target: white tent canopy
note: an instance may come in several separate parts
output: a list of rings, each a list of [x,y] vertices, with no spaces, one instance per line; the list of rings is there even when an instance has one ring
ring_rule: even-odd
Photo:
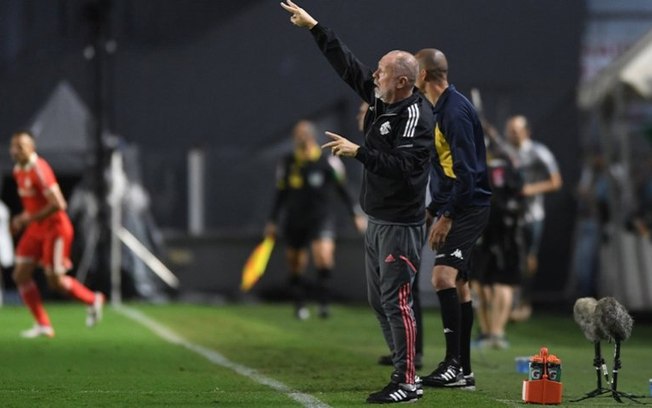
[[[643,98],[652,99],[652,29],[621,56],[610,64],[591,80],[581,84],[578,94],[578,103],[581,108],[587,110],[600,104],[608,95],[612,94],[622,85],[627,85]]]
[[[623,301],[626,306],[633,310],[652,310],[652,242],[627,229],[630,217],[638,205],[632,174],[638,168],[634,165],[640,145],[633,129],[641,119],[630,114],[631,106],[652,100],[652,29],[621,56],[608,65],[592,79],[582,84],[578,91],[578,106],[588,113],[587,117],[598,125],[589,130],[598,134],[602,150],[609,163],[610,175],[609,199],[610,221],[604,230],[609,231],[609,240],[602,243],[600,250],[600,294],[604,296],[614,296]]]
[[[95,144],[92,137],[93,125],[93,117],[88,108],[68,82],[64,80],[59,82],[44,104],[34,115],[28,126],[35,136],[38,151],[48,160],[53,167],[60,171],[80,173],[86,170],[93,162],[93,148]]]

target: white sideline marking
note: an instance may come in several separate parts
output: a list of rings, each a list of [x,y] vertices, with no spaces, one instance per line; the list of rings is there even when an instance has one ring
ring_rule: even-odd
[[[214,364],[227,368],[260,384],[265,385],[273,389],[283,393],[303,406],[309,408],[331,408],[329,405],[308,394],[305,394],[292,389],[278,381],[259,373],[255,370],[240,364],[233,362],[214,350],[189,342],[171,330],[148,317],[143,313],[134,309],[123,306],[117,306],[115,310],[148,328],[160,337],[170,343],[181,346],[194,352],[202,356]]]

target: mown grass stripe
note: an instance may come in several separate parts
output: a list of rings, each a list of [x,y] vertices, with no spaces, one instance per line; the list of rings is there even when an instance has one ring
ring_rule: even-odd
[[[262,374],[253,369],[232,361],[228,359],[215,350],[191,343],[168,328],[155,321],[140,311],[124,306],[119,306],[114,309],[125,316],[141,324],[149,329],[163,339],[170,343],[181,346],[198,354],[205,358],[212,363],[231,370],[260,384],[265,385],[273,389],[283,393],[303,406],[307,408],[330,408],[329,405],[308,394],[302,393],[292,389],[286,385]]]

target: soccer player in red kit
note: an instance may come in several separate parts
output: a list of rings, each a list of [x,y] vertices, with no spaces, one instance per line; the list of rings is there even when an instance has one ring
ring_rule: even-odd
[[[31,312],[36,322],[32,328],[23,332],[22,336],[28,338],[43,336],[54,337],[54,331],[47,313],[44,308],[38,288],[32,278],[35,269],[38,264],[44,269],[48,284],[53,288],[88,305],[87,326],[92,327],[100,320],[105,297],[101,292],[93,292],[73,277],[66,274],[72,265],[69,257],[74,233],[72,224],[65,210],[67,204],[62,194],[54,174],[48,163],[37,155],[34,138],[29,131],[19,131],[12,136],[10,148],[11,157],[16,163],[13,172],[24,211],[12,219],[11,227],[14,234],[24,230],[16,249],[16,262],[13,277],[23,301]]]

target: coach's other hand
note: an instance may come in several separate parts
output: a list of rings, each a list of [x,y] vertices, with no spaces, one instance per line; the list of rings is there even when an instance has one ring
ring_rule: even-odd
[[[280,4],[285,10],[292,14],[290,19],[293,24],[299,27],[305,27],[311,30],[318,22],[308,13],[291,0],[286,0],[286,3],[282,2]]]
[[[322,149],[327,148],[331,148],[332,154],[337,156],[346,157],[355,157],[359,148],[359,145],[353,143],[347,139],[340,135],[330,132],[326,131],[325,134],[333,140],[321,146]]]

